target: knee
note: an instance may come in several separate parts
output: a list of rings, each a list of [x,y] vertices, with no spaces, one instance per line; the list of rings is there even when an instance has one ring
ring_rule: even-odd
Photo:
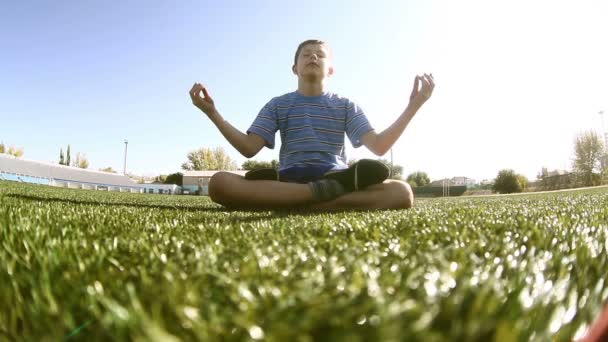
[[[226,196],[226,190],[228,187],[230,182],[231,174],[224,172],[218,172],[213,175],[210,180],[208,186],[208,193],[210,197],[214,202],[221,203],[223,202]]]
[[[413,192],[411,186],[407,182],[399,181],[391,181],[392,199],[393,205],[395,209],[408,209],[412,207],[414,202],[414,197]]]

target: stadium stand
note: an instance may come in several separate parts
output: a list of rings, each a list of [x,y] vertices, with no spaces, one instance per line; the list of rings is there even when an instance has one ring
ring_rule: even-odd
[[[72,188],[132,192],[143,192],[143,187],[124,175],[83,169],[73,167],[18,158],[5,154],[0,154],[0,180],[12,181]]]

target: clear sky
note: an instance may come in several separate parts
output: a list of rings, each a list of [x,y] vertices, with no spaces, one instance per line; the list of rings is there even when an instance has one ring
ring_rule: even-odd
[[[60,148],[71,144],[72,156],[84,152],[92,170],[110,166],[119,171],[123,170],[124,139],[129,139],[127,171],[148,175],[178,172],[189,151],[202,147],[223,147],[240,164],[246,159],[230,146],[202,112],[192,106],[187,92],[195,81],[206,83],[222,115],[244,132],[268,99],[297,89],[297,80],[290,70],[298,43],[311,37],[328,41],[335,55],[335,75],[329,80],[329,90],[352,99],[362,107],[377,131],[388,127],[406,107],[414,75],[432,71],[437,84],[432,98],[417,114],[393,149],[395,162],[403,166],[406,174],[418,170],[426,171],[432,179],[465,175],[479,180],[494,178],[500,169],[511,168],[533,179],[542,167],[570,169],[575,134],[590,129],[601,131],[600,109],[607,112],[604,119],[608,127],[608,1],[511,1],[283,1],[77,1],[4,1],[0,2],[0,140],[6,144],[24,148],[24,158],[57,163]],[[347,142],[347,152],[353,159],[373,156],[364,147],[355,150]],[[278,150],[263,149],[254,159],[263,160],[278,158]]]

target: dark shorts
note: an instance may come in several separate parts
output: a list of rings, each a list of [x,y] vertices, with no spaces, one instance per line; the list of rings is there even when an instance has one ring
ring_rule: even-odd
[[[299,183],[306,183],[317,180],[321,178],[329,171],[335,168],[335,165],[312,165],[310,166],[296,166],[283,170],[279,171],[279,180],[284,182]]]

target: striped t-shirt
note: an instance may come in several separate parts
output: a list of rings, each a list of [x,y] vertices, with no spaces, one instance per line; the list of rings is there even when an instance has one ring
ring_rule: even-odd
[[[335,169],[347,168],[347,161],[344,146],[344,136],[345,132],[354,148],[362,146],[361,137],[373,129],[361,108],[347,98],[331,93],[325,92],[318,96],[304,96],[296,91],[272,99],[263,107],[247,132],[257,134],[265,140],[267,148],[274,148],[276,131],[280,130],[281,144],[279,160],[279,170],[284,170],[296,166],[333,165]]]

